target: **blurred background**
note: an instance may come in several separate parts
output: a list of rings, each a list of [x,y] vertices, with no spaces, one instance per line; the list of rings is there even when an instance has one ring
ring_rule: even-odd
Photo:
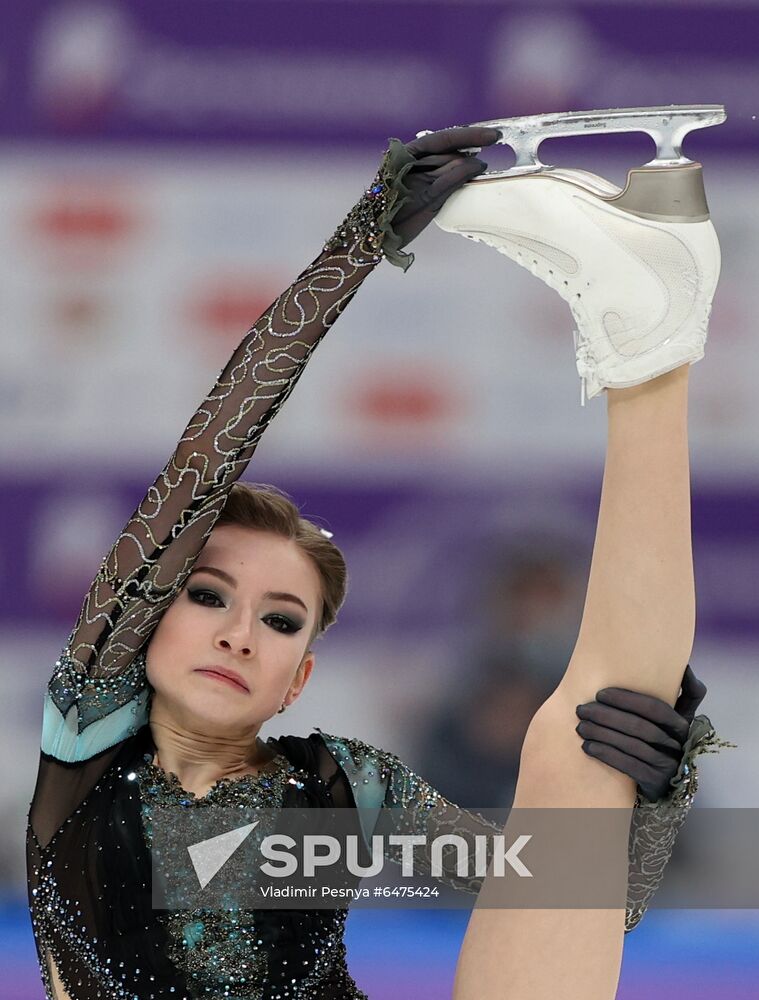
[[[699,618],[692,667],[710,687],[704,709],[737,749],[703,759],[699,806],[759,806],[759,407],[756,323],[759,2],[556,3],[255,0],[28,0],[0,12],[0,497],[0,615],[2,806],[0,945],[3,1000],[40,1000],[42,993],[25,896],[23,836],[36,773],[44,688],[93,574],[238,341],[266,307],[313,258],[373,177],[388,138],[496,117],[562,110],[692,103],[725,103],[728,123],[687,137],[684,152],[704,164],[708,198],[724,254],[707,358],[692,371],[693,510]],[[408,274],[383,263],[321,346],[282,413],[266,433],[245,479],[276,484],[330,531],[347,556],[352,586],[338,623],[317,646],[318,663],[305,696],[263,735],[307,734],[315,726],[393,750],[453,799],[481,809],[509,804],[526,723],[566,666],[579,623],[601,481],[605,425],[604,400],[580,407],[569,310],[554,292],[491,250],[430,227],[412,246],[417,258]],[[758,911],[652,911],[628,940],[619,998],[759,998]],[[448,998],[467,913],[359,911],[349,917],[348,950],[353,975],[372,998]],[[646,135],[555,140],[542,147],[543,161],[585,167],[616,182],[655,153]],[[509,150],[483,153],[493,169],[510,165]],[[674,864],[685,865],[692,850],[685,828]]]

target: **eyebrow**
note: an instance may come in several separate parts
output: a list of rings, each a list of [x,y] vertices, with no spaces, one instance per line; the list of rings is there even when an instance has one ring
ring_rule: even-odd
[[[187,578],[198,572],[205,572],[216,576],[233,587],[237,587],[237,582],[234,577],[222,570],[211,566],[194,567]],[[306,605],[300,598],[293,594],[285,592],[268,591],[264,595],[264,599],[289,601],[298,605],[308,614],[308,609]]]

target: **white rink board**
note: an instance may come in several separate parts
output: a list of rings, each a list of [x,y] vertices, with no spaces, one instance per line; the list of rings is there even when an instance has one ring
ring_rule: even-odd
[[[278,162],[276,154],[138,154],[131,148],[124,153],[13,151],[0,159],[0,315],[3,331],[0,369],[1,456],[7,469],[79,460],[159,468],[239,339],[273,298],[311,261],[374,174],[375,160],[347,156],[338,174],[324,158],[304,148],[299,164]],[[398,471],[423,465],[491,469],[495,458],[524,465],[600,461],[604,436],[604,402],[595,399],[582,411],[572,345],[572,319],[567,305],[542,283],[492,250],[432,228],[414,242],[415,262],[407,274],[383,261],[329,334],[260,447],[269,462],[333,473]],[[755,262],[759,255],[759,235],[754,225],[755,177],[745,166],[724,162],[706,167],[707,193],[723,249],[723,274],[715,303],[706,360],[694,368],[692,418],[694,465],[753,479],[759,466],[755,430],[759,424],[759,356],[755,341]],[[625,166],[615,161],[602,171],[618,181]]]

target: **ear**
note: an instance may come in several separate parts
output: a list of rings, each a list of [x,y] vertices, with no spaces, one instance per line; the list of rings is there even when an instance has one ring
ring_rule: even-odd
[[[298,667],[292,683],[285,698],[285,704],[289,706],[300,696],[312,672],[316,657],[314,653],[310,651],[306,653]]]

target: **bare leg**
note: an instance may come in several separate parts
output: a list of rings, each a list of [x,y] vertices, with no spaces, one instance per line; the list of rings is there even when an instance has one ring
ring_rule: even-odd
[[[632,808],[635,792],[633,780],[584,755],[575,729],[577,704],[595,699],[596,691],[607,686],[631,687],[673,703],[694,641],[695,605],[691,544],[687,412],[688,364],[641,386],[608,392],[609,431],[602,495],[585,608],[577,644],[563,680],[532,721],[524,742],[514,806],[524,808]],[[457,969],[453,1000],[610,1000],[615,996],[622,953],[624,910],[495,910],[477,909],[470,920]],[[626,843],[619,842],[621,864],[626,860]]]
[[[55,1000],[71,1000],[70,996],[63,986],[60,977],[56,963],[52,955],[47,950],[48,966],[50,972]]]

